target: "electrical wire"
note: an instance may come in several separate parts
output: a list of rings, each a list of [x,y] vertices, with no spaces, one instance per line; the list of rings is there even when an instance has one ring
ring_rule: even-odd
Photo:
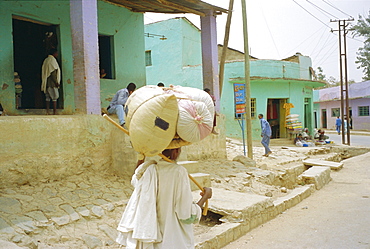
[[[318,9],[324,13],[326,13],[333,17],[337,19],[339,19],[339,18],[326,11],[315,4],[311,2],[308,0],[306,0],[306,1]]]
[[[294,0],[292,1],[297,4],[299,6],[309,14],[320,22],[326,26],[331,29],[331,27],[322,21],[310,12],[304,8],[304,7]]]
[[[281,57],[279,51],[277,47],[273,36],[269,26],[266,19],[262,8],[261,9],[262,15],[263,17],[269,32],[274,45],[276,50],[279,57]]]
[[[335,9],[348,16],[352,18],[354,18],[352,16],[344,12],[329,2],[324,0],[322,0],[322,1],[330,6]]]

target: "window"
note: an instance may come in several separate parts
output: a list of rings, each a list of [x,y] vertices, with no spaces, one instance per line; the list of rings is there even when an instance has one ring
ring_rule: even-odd
[[[331,117],[336,117],[340,116],[340,108],[332,108],[331,110],[332,114],[331,112]]]
[[[251,98],[251,117],[254,118],[256,117],[256,98]]]
[[[152,66],[152,65],[151,50],[147,50],[146,52],[145,50],[145,58],[146,66]]]
[[[114,79],[115,77],[114,57],[113,44],[113,36],[100,35],[98,36],[99,50],[99,62],[100,78],[110,79]]]
[[[359,106],[358,109],[359,116],[368,116],[370,115],[369,112],[369,106]]]
[[[256,116],[256,98],[251,98],[251,110],[250,115],[251,113],[251,118],[255,118]],[[241,119],[243,114],[241,114],[235,113],[235,119]]]

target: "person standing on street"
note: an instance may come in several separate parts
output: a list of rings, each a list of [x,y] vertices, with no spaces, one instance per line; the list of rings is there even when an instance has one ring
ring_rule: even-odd
[[[336,130],[338,133],[338,135],[340,135],[340,131],[342,123],[342,122],[339,116],[338,116],[336,120],[335,127],[336,125]]]
[[[265,149],[265,153],[266,154],[262,155],[267,157],[272,153],[270,149],[269,148],[270,138],[272,133],[271,130],[270,124],[263,118],[263,114],[259,114],[258,117],[260,119],[261,127],[261,136],[262,138],[261,143],[264,147]]]
[[[124,112],[124,105],[125,105],[128,98],[135,90],[137,86],[133,83],[129,83],[126,88],[118,90],[107,108],[108,113],[112,114],[116,114],[119,120],[119,123],[122,127],[125,123]]]
[[[61,76],[61,72],[60,68],[56,59],[58,57],[58,53],[57,49],[53,48],[49,50],[49,55],[44,61],[42,67],[42,80],[41,91],[45,92],[46,100],[46,110],[49,115],[49,102],[52,101],[53,103],[53,113],[55,116],[56,112],[57,100],[59,97],[59,91]]]

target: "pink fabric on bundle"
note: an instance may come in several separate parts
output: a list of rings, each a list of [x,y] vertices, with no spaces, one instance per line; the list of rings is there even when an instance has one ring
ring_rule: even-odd
[[[212,128],[203,122],[203,117],[199,115],[198,114],[194,105],[192,101],[188,100],[180,100],[181,101],[178,101],[179,106],[180,106],[184,109],[193,117],[195,121],[198,125],[200,140],[201,140],[210,134]]]

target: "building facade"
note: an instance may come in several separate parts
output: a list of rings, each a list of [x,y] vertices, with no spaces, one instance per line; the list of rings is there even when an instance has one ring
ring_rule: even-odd
[[[350,127],[355,130],[370,130],[370,114],[369,110],[370,106],[370,81],[364,81],[366,82],[361,82],[350,84],[348,89],[349,105]],[[335,122],[338,116],[342,119],[341,114],[341,101],[340,86],[317,90],[315,90],[314,108],[318,127],[330,129],[335,129]]]
[[[314,126],[313,103],[313,88],[324,85],[321,83],[313,80],[311,59],[298,53],[283,60],[261,60],[250,56],[251,94],[251,104],[252,128],[253,140],[258,140],[260,136],[260,124],[257,114],[262,113],[272,126],[274,138],[287,137],[288,132],[285,126],[287,109],[283,108],[287,102],[295,105],[289,112],[300,115],[300,120],[304,126],[312,130]],[[169,84],[195,87],[203,90],[204,86],[202,79],[202,56],[199,52],[201,43],[200,30],[185,18],[176,18],[145,25],[145,32],[166,36],[167,40],[146,38],[145,43],[146,50],[150,55],[151,63],[147,63],[147,84],[156,84],[162,81],[167,87]],[[244,85],[244,54],[238,50],[228,49],[225,67],[225,73],[220,101],[220,111],[226,118],[226,136],[242,138],[242,133],[240,116],[235,113],[235,84]],[[218,47],[221,52],[222,46]]]

